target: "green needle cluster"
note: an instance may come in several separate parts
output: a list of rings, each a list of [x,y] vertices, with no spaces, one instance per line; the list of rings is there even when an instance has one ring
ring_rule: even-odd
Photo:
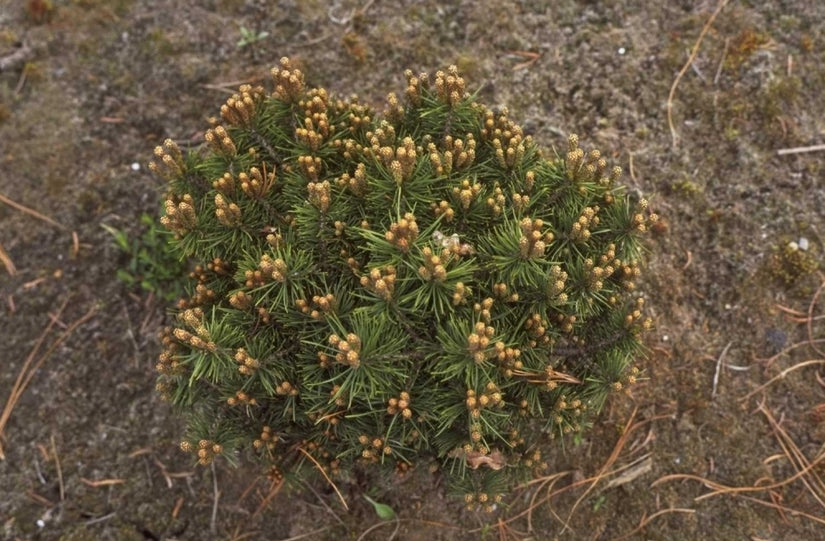
[[[541,441],[586,428],[609,394],[632,384],[638,371],[632,364],[641,352],[639,334],[651,326],[636,288],[643,256],[641,237],[656,219],[644,200],[633,202],[617,182],[620,175],[596,150],[585,152],[574,135],[562,154],[542,152],[504,110],[494,111],[476,102],[454,66],[430,76],[407,71],[404,97],[390,93],[381,113],[353,98],[346,102],[305,84],[303,73],[286,58],[272,72],[273,90],[244,84],[221,108],[198,151],[185,154],[170,140],[157,148],[151,168],[169,182],[162,223],[174,233],[176,248],[197,264],[188,297],[177,304],[175,326],[164,330],[158,389],[190,417],[189,431],[181,447],[206,465],[216,456],[258,455],[278,474],[297,475],[322,467],[327,475],[346,477],[354,467],[379,468],[402,475],[417,463],[438,466],[467,504],[489,508],[518,481],[542,474]]]

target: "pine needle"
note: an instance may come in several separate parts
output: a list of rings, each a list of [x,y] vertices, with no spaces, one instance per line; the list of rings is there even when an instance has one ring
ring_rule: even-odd
[[[319,471],[335,491],[342,503],[345,509],[349,510],[348,506],[346,502],[338,488],[332,481],[324,470],[314,457],[313,457],[304,449],[299,447],[298,450],[301,452],[311,460]]]
[[[43,342],[53,326],[57,318],[52,318],[47,326],[41,334],[34,347],[25,361],[16,379],[9,397],[3,411],[0,415],[0,435],[2,435],[5,426],[17,401],[25,388],[24,382],[29,367]],[[59,308],[56,315],[59,317],[68,302],[68,298]],[[0,442],[0,459],[6,459],[2,446]]]
[[[643,529],[655,518],[662,515],[675,512],[694,514],[695,510],[694,509],[680,508],[668,508],[656,512],[649,516],[643,516],[639,524],[636,528],[625,534],[612,540],[613,541],[621,541],[631,537]]]
[[[60,224],[51,218],[30,208],[13,201],[2,194],[0,194],[0,201],[23,212],[64,230],[68,228]]]
[[[93,307],[83,316],[71,324],[51,345],[47,351],[35,360],[38,351],[48,334],[56,323],[68,303],[69,299],[66,299],[60,307],[55,315],[50,317],[50,321],[38,339],[34,347],[24,362],[12,388],[0,418],[0,434],[1,436],[15,406],[37,371],[51,354],[74,330],[92,317],[97,312],[97,307]],[[5,460],[2,444],[0,444],[0,459]]]
[[[755,389],[743,397],[738,400],[745,401],[757,393],[766,388],[778,380],[782,379],[789,373],[800,368],[812,365],[818,364],[820,365],[825,364],[825,359],[812,359],[794,365],[784,370],[777,375]]]
[[[673,101],[677,87],[681,79],[692,64],[699,50],[702,41],[716,18],[728,2],[728,0],[720,0],[716,9],[706,22],[701,31],[695,43],[687,61],[676,77],[671,87],[667,100],[667,117],[672,139],[672,144],[673,148],[677,148],[678,139],[678,135],[674,126],[672,115]]]
[[[4,249],[0,242],[0,262],[2,262],[6,268],[7,271],[10,276],[16,276],[17,272],[16,268],[13,262]]]

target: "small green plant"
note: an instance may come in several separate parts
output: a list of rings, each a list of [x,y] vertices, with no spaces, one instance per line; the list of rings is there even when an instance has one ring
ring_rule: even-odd
[[[242,26],[239,28],[240,38],[236,45],[237,49],[242,49],[253,46],[260,42],[269,36],[269,33],[265,31],[256,31]]]
[[[800,239],[800,243],[794,241],[784,242],[773,247],[772,251],[767,260],[766,268],[771,277],[787,286],[794,286],[804,278],[814,273],[820,267],[820,260],[814,247],[809,245],[808,239]]]
[[[396,516],[395,511],[389,506],[385,504],[377,502],[365,494],[363,496],[373,507],[375,511],[379,518],[383,520],[393,520]]]
[[[610,393],[621,391],[636,380],[641,332],[651,326],[636,288],[644,254],[640,238],[657,219],[644,199],[633,203],[619,183],[620,168],[610,168],[598,151],[584,152],[574,135],[561,155],[541,150],[506,114],[478,104],[454,66],[431,77],[407,72],[404,98],[389,94],[382,114],[361,103],[333,98],[323,89],[306,87],[302,72],[285,59],[273,71],[274,92],[246,84],[221,107],[221,117],[205,132],[206,147],[185,156],[171,140],[156,149],[151,168],[169,182],[162,224],[175,233],[174,245],[199,264],[188,299],[180,301],[176,324],[164,331],[157,389],[189,415],[190,427],[181,447],[206,465],[219,455],[233,460],[243,451],[255,454],[279,475],[323,469],[325,476],[347,478],[353,468],[374,468],[402,475],[417,463],[440,467],[452,489],[469,506],[491,509],[515,483],[543,473],[542,447],[548,440],[585,429]]]
[[[117,278],[129,286],[138,286],[167,301],[171,301],[181,297],[184,293],[185,275],[187,265],[169,243],[170,233],[156,224],[156,219],[145,213],[140,216],[140,222],[143,227],[142,232],[134,238],[130,238],[126,231],[102,223],[103,228],[112,235],[116,246],[129,257],[126,266],[117,270]]]

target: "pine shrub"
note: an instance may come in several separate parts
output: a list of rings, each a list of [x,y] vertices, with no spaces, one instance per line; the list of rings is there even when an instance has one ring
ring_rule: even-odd
[[[541,150],[507,115],[477,103],[454,66],[430,76],[407,71],[404,98],[389,93],[381,115],[358,99],[336,100],[321,88],[307,88],[301,71],[286,58],[272,72],[274,91],[245,84],[224,104],[206,132],[204,148],[185,154],[170,139],[156,149],[151,168],[169,182],[162,223],[175,233],[174,245],[196,264],[189,297],[176,306],[174,327],[163,331],[158,390],[188,415],[190,427],[181,447],[206,465],[219,454],[231,460],[257,454],[275,475],[298,475],[322,468],[327,476],[348,476],[353,468],[377,468],[402,475],[418,463],[441,469],[454,491],[472,506],[490,507],[517,482],[542,474],[542,441],[585,429],[611,392],[622,390],[636,379],[641,332],[652,324],[642,313],[644,300],[635,290],[643,254],[641,237],[655,219],[644,200],[633,201],[617,182],[622,170],[610,167],[598,151],[583,152],[575,135],[562,155]]]

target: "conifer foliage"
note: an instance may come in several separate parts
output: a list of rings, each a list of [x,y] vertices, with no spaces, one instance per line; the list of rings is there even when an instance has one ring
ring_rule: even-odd
[[[439,467],[468,505],[490,507],[516,482],[542,473],[541,441],[585,428],[609,395],[635,381],[640,333],[652,323],[642,315],[644,300],[635,290],[643,252],[640,238],[656,219],[643,200],[633,202],[618,183],[620,168],[610,168],[598,151],[583,152],[575,135],[562,155],[541,151],[504,110],[492,111],[466,92],[464,81],[454,66],[431,77],[407,71],[404,98],[389,94],[381,114],[356,100],[337,100],[321,88],[308,88],[301,71],[286,58],[272,71],[273,91],[245,84],[223,106],[205,135],[205,147],[185,155],[171,139],[156,149],[151,168],[169,182],[163,219],[181,253],[196,263],[189,297],[177,304],[175,327],[164,330],[157,389],[190,417],[189,431],[181,447],[206,465],[218,454],[232,460],[245,453],[258,455],[278,474],[298,474],[322,467],[329,476],[345,476],[355,467],[382,468],[402,474],[417,463]]]

